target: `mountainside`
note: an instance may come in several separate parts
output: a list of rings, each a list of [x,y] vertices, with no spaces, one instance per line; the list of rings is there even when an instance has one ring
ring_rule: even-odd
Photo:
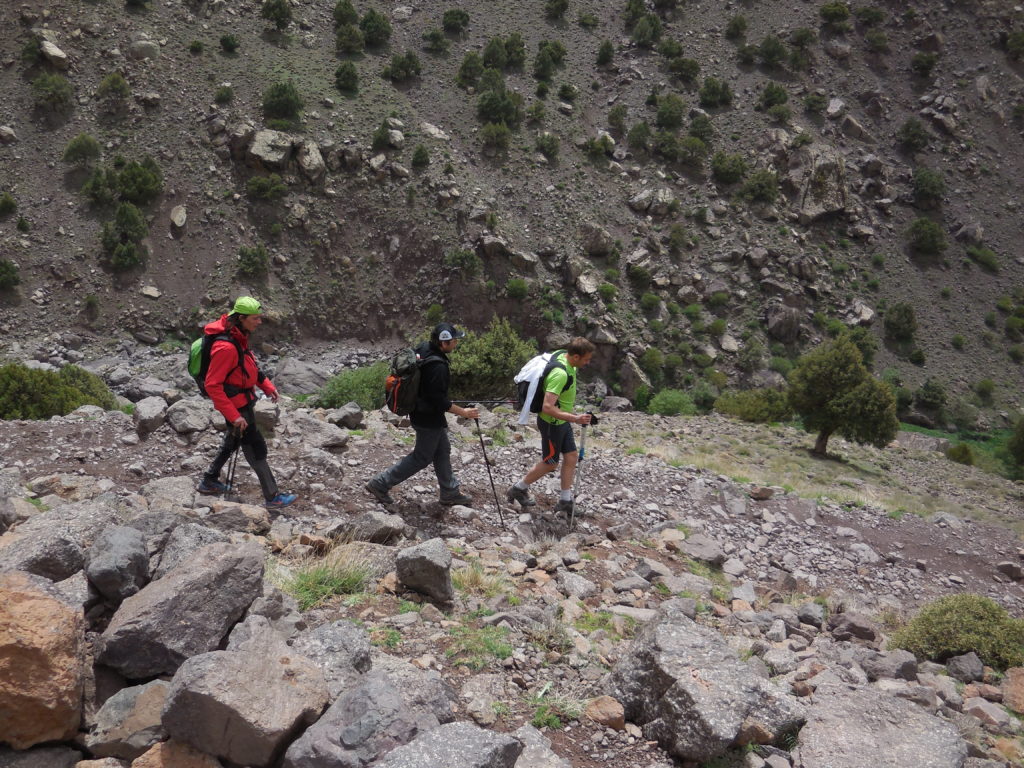
[[[538,339],[553,331],[583,332],[603,344],[602,372],[629,397],[644,385],[715,383],[777,383],[786,360],[845,324],[864,324],[884,342],[875,364],[915,387],[931,376],[965,399],[981,378],[994,379],[993,410],[1019,408],[1023,260],[1018,254],[1020,63],[1022,12],[1005,2],[889,3],[858,7],[844,20],[835,3],[569,3],[561,18],[550,16],[564,4],[505,0],[459,3],[469,16],[465,31],[424,37],[454,4],[376,5],[390,21],[390,39],[359,54],[338,54],[332,2],[291,2],[292,21],[281,32],[260,15],[260,2],[125,3],[120,1],[5,4],[0,79],[0,185],[17,207],[0,220],[0,255],[14,264],[21,284],[0,294],[0,323],[7,345],[75,324],[93,331],[97,340],[130,332],[152,344],[185,333],[243,291],[266,299],[277,341],[321,339],[387,340],[419,329],[438,312],[476,329],[498,312]],[[115,170],[110,202],[93,203],[79,190],[93,170],[60,159],[69,141],[85,132],[101,145],[92,167]],[[262,99],[271,84],[292,82],[304,105],[299,119],[268,118]],[[466,51],[523,61],[461,88],[456,82]],[[151,155],[163,181],[158,193],[125,189],[124,170]],[[138,199],[149,234],[102,226],[114,221],[119,200]],[[910,304],[917,325],[882,331],[887,308]],[[52,82],[41,107],[38,77],[60,73],[74,89],[65,107]],[[358,90],[341,93],[334,78],[343,61],[356,67]],[[921,217],[939,225],[912,251],[907,228]],[[284,180],[278,191],[248,184],[273,172]],[[413,51],[420,74],[401,79],[406,51]],[[509,123],[508,147],[500,129],[485,130],[482,118]],[[596,64],[604,40],[612,44],[609,63]],[[373,4],[354,5],[362,21]],[[234,36],[233,54],[219,41]]]

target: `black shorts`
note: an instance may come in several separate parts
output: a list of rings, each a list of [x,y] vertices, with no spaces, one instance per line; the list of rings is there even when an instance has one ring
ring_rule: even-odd
[[[557,465],[561,454],[573,453],[577,451],[571,424],[567,422],[559,424],[553,424],[538,417],[537,422],[541,437],[541,447],[542,459],[546,464]]]

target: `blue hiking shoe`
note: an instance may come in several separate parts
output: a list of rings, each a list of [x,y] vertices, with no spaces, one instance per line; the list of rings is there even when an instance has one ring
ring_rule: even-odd
[[[221,495],[230,492],[231,488],[228,484],[223,483],[218,480],[209,480],[204,478],[197,487],[197,492],[203,495]]]
[[[275,497],[267,501],[265,505],[267,509],[277,509],[286,507],[293,503],[298,498],[297,494],[291,493],[278,493]]]

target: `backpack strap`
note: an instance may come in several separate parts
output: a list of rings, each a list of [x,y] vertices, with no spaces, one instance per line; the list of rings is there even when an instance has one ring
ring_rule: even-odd
[[[235,338],[230,333],[222,333],[214,336],[213,342],[220,340],[229,342],[236,349],[238,356],[238,362],[234,370],[242,370],[244,376],[244,368],[245,352]],[[223,385],[225,393],[228,397],[232,397],[242,394],[247,394],[251,402],[255,399],[252,393],[252,388],[245,388],[237,387],[226,383]],[[258,370],[258,379],[264,378],[262,372]],[[211,356],[212,354],[212,341],[211,343]]]
[[[552,355],[549,361],[541,375],[539,386],[543,391],[546,383],[546,379],[552,370],[559,368],[567,371],[566,364],[556,358],[566,350],[556,350]],[[567,380],[561,391],[563,392],[572,386],[575,377],[567,375]]]

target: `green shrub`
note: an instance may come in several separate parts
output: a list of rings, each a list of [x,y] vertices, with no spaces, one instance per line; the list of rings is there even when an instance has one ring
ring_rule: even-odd
[[[433,28],[423,33],[422,38],[424,42],[424,48],[429,52],[440,55],[447,53],[450,47],[450,44],[443,30],[439,28]]]
[[[223,51],[228,54],[233,54],[239,47],[239,42],[236,36],[229,34],[220,36],[219,43]]]
[[[104,77],[97,89],[97,96],[102,99],[112,102],[123,102],[130,94],[130,88],[124,77],[119,73],[115,71]]]
[[[638,47],[649,49],[653,47],[657,43],[661,36],[663,30],[661,22],[656,14],[647,14],[636,22],[633,28],[631,36],[634,42]]]
[[[599,46],[596,61],[597,66],[606,66],[612,62],[615,50],[614,45],[609,39],[603,39]]]
[[[785,87],[775,82],[768,82],[764,87],[759,97],[758,106],[764,111],[773,106],[787,103],[789,98],[789,93]]]
[[[844,2],[827,2],[821,5],[819,9],[820,17],[829,29],[834,32],[841,32],[846,31],[849,27],[847,21],[850,16],[850,9]]]
[[[101,151],[100,144],[94,137],[87,133],[81,133],[76,136],[66,145],[62,158],[64,162],[87,166],[100,157]]]
[[[928,77],[934,68],[938,60],[938,54],[929,52],[918,52],[912,57],[911,64],[911,69],[915,75],[924,78]]]
[[[771,389],[753,389],[749,390],[724,392],[715,402],[714,409],[719,412],[749,422],[762,423],[787,421],[793,414],[785,392]]]
[[[288,120],[294,120],[298,118],[299,112],[303,107],[303,102],[293,82],[287,81],[273,84],[264,92],[262,105],[265,115],[269,118],[278,118]]]
[[[502,151],[507,150],[511,139],[511,131],[505,123],[487,123],[481,129],[480,134],[483,146],[487,149],[494,151]]]
[[[466,52],[456,77],[456,82],[459,86],[464,88],[475,87],[483,72],[484,68],[483,62],[480,54],[474,51]]]
[[[1007,454],[1015,466],[1024,468],[1024,418],[1020,418],[1017,422],[1012,435],[1007,444]]]
[[[238,253],[238,263],[237,272],[240,277],[256,280],[260,280],[266,277],[269,266],[269,255],[265,247],[261,243],[254,246],[240,246]]]
[[[865,42],[866,46],[869,51],[879,53],[889,51],[889,44],[887,36],[882,30],[876,29],[870,29],[865,35]]]
[[[39,420],[69,413],[82,405],[95,405],[108,410],[116,409],[116,399],[100,378],[76,366],[66,366],[58,372],[29,368],[19,363],[11,363],[0,367],[0,420],[25,419]]]
[[[589,30],[597,27],[600,23],[600,19],[593,13],[585,11],[580,11],[577,16],[577,23],[582,27]]]
[[[558,157],[560,145],[558,137],[548,132],[545,132],[537,137],[535,148],[547,158],[552,161]]]
[[[682,80],[687,83],[692,83],[700,72],[700,64],[696,59],[680,56],[674,58],[669,61],[668,68],[671,73]]]
[[[481,260],[474,250],[466,249],[451,249],[444,254],[443,261],[444,266],[448,268],[462,273],[468,277],[472,277],[478,274],[481,270],[483,265]]]
[[[787,51],[783,42],[777,37],[773,35],[767,35],[759,44],[757,50],[757,54],[762,63],[765,67],[772,68],[778,67],[785,60]]]
[[[520,301],[526,298],[529,290],[527,282],[521,278],[511,278],[506,282],[505,293],[509,298]]]
[[[16,223],[16,227],[19,232],[29,232],[31,228],[30,222],[23,216],[19,216]]]
[[[0,291],[6,291],[20,284],[20,278],[17,266],[11,260],[4,258],[0,258]]]
[[[615,299],[618,289],[610,283],[601,283],[598,287],[597,291],[601,298],[606,304],[611,302]]]
[[[767,114],[769,118],[777,123],[782,124],[788,123],[792,115],[792,112],[788,105],[781,104],[770,106],[767,110]]]
[[[569,83],[562,83],[559,87],[557,94],[559,99],[565,102],[571,103],[574,102],[578,95],[578,89],[573,85]]]
[[[667,416],[686,415],[693,415],[697,413],[697,407],[690,395],[683,391],[676,389],[666,389],[659,392],[651,398],[647,406],[647,411],[652,414]]]
[[[70,111],[73,101],[73,88],[70,82],[63,76],[55,73],[42,73],[31,82],[35,106],[41,110],[53,114],[62,114]]]
[[[470,16],[465,10],[456,8],[447,10],[443,13],[442,24],[445,31],[454,34],[460,34],[466,30],[470,20]]]
[[[894,633],[889,646],[910,651],[920,659],[942,662],[952,657],[970,652],[976,653],[984,663],[1000,670],[1024,664],[1024,621],[1012,619],[995,601],[977,594],[957,594],[941,598],[925,606],[906,626]]]
[[[650,144],[651,131],[649,126],[644,120],[632,126],[627,136],[627,143],[631,149],[639,151],[647,150]]]
[[[334,26],[337,28],[347,24],[357,24],[359,19],[358,13],[350,0],[338,0],[333,11]]]
[[[815,91],[808,94],[804,99],[803,105],[805,110],[810,113],[815,114],[821,113],[827,107],[827,97],[819,92]]]
[[[380,151],[386,149],[389,145],[389,127],[386,121],[382,121],[379,126],[375,129],[371,139],[371,148],[375,151]]]
[[[738,182],[744,177],[747,171],[747,163],[741,154],[728,154],[724,152],[718,152],[712,157],[711,164],[712,175],[716,181],[725,184],[730,184]]]
[[[945,193],[946,187],[942,173],[923,166],[917,166],[914,170],[912,183],[915,200],[918,204],[927,207],[934,206],[941,202],[942,197]]]
[[[884,326],[886,336],[897,341],[907,342],[913,340],[917,329],[916,316],[913,306],[909,303],[896,303],[885,313]]]
[[[951,446],[947,449],[946,454],[947,458],[954,462],[969,466],[973,466],[975,462],[975,457],[970,445],[965,443],[960,443]]]
[[[335,85],[337,89],[343,93],[354,94],[358,91],[358,71],[354,63],[349,61],[345,61],[338,66],[335,72]]]
[[[544,13],[546,18],[555,20],[562,19],[568,7],[568,0],[545,0],[544,9]]]
[[[214,101],[218,104],[226,104],[232,101],[234,96],[232,87],[225,85],[217,88],[214,94]]]
[[[685,103],[682,98],[675,94],[670,93],[662,97],[658,100],[658,105],[655,123],[660,128],[670,130],[674,130],[681,127],[686,107]]]
[[[661,299],[655,294],[646,291],[641,297],[640,302],[642,309],[646,312],[650,312],[656,309],[661,304]]]
[[[266,176],[255,176],[250,178],[246,184],[246,193],[250,198],[260,200],[274,200],[279,199],[288,193],[287,187],[280,176],[274,172]]]
[[[522,95],[513,91],[506,91],[502,85],[500,90],[487,90],[482,92],[477,103],[477,115],[480,120],[486,123],[498,123],[508,126],[518,125],[522,118]],[[485,75],[481,80],[481,91],[486,78],[486,73],[495,70],[485,70]]]
[[[349,23],[341,26],[336,30],[335,43],[336,52],[341,55],[353,55],[361,53],[365,47],[365,38],[363,33],[359,27],[355,24]]]
[[[748,23],[746,17],[740,14],[731,17],[727,23],[724,34],[727,39],[732,40],[737,40],[745,37],[748,27]]]
[[[872,27],[882,23],[885,19],[886,15],[883,10],[874,6],[863,6],[854,10],[854,15],[861,24],[867,27]]]
[[[8,192],[4,192],[0,197],[0,216],[7,216],[17,210],[17,204],[13,196]]]
[[[1020,59],[1024,53],[1024,31],[1020,30],[1016,30],[1008,34],[1006,43],[1007,47],[1007,51],[1010,58],[1016,60]]]
[[[430,156],[426,146],[419,144],[414,150],[411,161],[412,167],[418,169],[426,168],[430,163]]]
[[[421,65],[417,56],[413,51],[407,50],[404,54],[400,55],[396,54],[392,56],[390,64],[385,67],[382,73],[385,78],[399,82],[403,82],[420,75],[421,71]]]
[[[721,106],[726,106],[731,104],[733,96],[731,90],[725,81],[714,77],[706,77],[699,93],[699,98],[701,106],[711,108]]]
[[[912,222],[907,232],[910,247],[912,251],[920,255],[935,256],[940,254],[947,249],[947,242],[942,227],[930,219],[924,218],[919,218]]]
[[[289,0],[264,0],[261,9],[261,17],[273,23],[279,31],[283,30],[292,22],[292,12]]]
[[[815,33],[812,29],[805,27],[801,27],[792,31],[789,40],[794,49],[798,51],[806,51],[812,44],[816,42],[817,37]]]
[[[479,335],[470,330],[458,349],[451,357],[451,389],[454,398],[465,399],[493,397],[495,393],[506,391],[512,379],[526,361],[537,353],[533,343],[520,338],[507,319],[494,317],[485,333]]]
[[[930,135],[919,119],[911,117],[907,119],[898,130],[896,135],[897,141],[905,150],[912,152],[921,151],[927,147],[930,141]]]
[[[386,43],[390,38],[392,30],[389,20],[385,15],[374,9],[370,9],[364,15],[360,21],[359,26],[365,38],[366,45],[372,47],[377,47]]]
[[[28,67],[32,67],[40,63],[43,58],[41,45],[41,41],[36,35],[31,35],[22,48],[20,54],[21,61]]]
[[[162,192],[162,173],[156,161],[150,156],[146,154],[140,162],[132,161],[127,163],[118,175],[117,180],[117,190],[121,199],[139,205],[144,205],[153,201]]]
[[[1000,262],[998,256],[990,249],[986,247],[978,245],[970,245],[966,248],[966,252],[969,257],[987,271],[994,273],[1000,271]]]
[[[746,199],[755,202],[775,203],[778,193],[778,176],[775,172],[768,169],[759,169],[748,178],[740,190],[740,195]]]
[[[113,254],[117,246],[132,243],[137,243],[148,235],[148,227],[140,210],[133,203],[125,202],[118,206],[113,221],[104,224],[101,231],[101,243],[106,253]]]
[[[501,71],[505,68],[507,60],[507,53],[504,41],[499,37],[492,37],[485,46],[482,53],[482,59],[484,67],[491,68]]]
[[[384,360],[369,366],[343,371],[329,380],[317,396],[317,405],[326,408],[337,408],[354,401],[365,410],[379,409],[383,405],[384,382],[388,372],[388,363]]]

